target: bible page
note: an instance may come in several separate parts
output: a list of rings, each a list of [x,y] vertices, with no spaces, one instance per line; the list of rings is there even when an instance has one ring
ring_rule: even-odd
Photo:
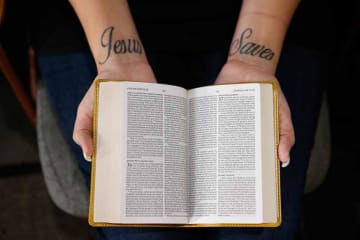
[[[94,200],[95,214],[95,221],[131,224],[184,224],[188,223],[189,210],[188,195],[189,182],[187,169],[188,165],[187,150],[188,146],[187,113],[188,109],[186,90],[179,87],[162,84],[127,82],[102,82],[99,88],[97,149],[96,156],[95,191]]]
[[[190,180],[190,211],[192,216],[190,222],[196,224],[220,224],[262,223],[263,217],[262,189],[261,144],[261,136],[260,85],[256,83],[236,84],[210,86],[193,89],[188,92],[189,106]]]

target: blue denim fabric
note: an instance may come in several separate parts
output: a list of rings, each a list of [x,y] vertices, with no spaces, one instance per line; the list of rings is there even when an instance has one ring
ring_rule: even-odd
[[[148,240],[179,239],[206,239],[227,240],[234,239],[261,240],[280,239],[289,240],[296,239],[300,225],[306,171],[314,137],[321,98],[322,86],[321,82],[322,74],[321,67],[322,61],[320,56],[315,52],[302,48],[292,46],[284,48],[278,67],[276,75],[291,108],[296,137],[296,143],[291,152],[291,163],[287,168],[281,169],[282,216],[283,220],[282,225],[277,228],[212,228],[190,229],[156,228],[97,228],[99,239],[144,239]],[[74,153],[88,184],[90,177],[90,164],[82,158],[81,149],[72,141],[72,131],[78,105],[96,75],[96,69],[90,53],[86,52],[80,52],[59,56],[39,56],[39,67],[42,79],[48,92],[50,99],[66,138]],[[170,54],[157,55],[148,54],[149,61],[159,82],[180,85],[187,88],[195,87],[212,83],[216,77],[227,57],[226,53],[216,53],[174,56]]]

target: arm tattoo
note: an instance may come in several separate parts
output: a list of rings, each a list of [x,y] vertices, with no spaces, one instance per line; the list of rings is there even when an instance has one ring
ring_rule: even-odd
[[[104,64],[109,58],[112,53],[117,54],[142,54],[143,51],[141,42],[137,39],[119,39],[114,42],[113,35],[114,27],[112,26],[107,28],[103,31],[103,32],[101,36],[101,47],[105,49],[106,51],[106,56],[104,60],[99,62],[99,64]]]
[[[240,37],[236,39],[232,42],[230,47],[229,56],[231,56],[237,54],[241,54],[255,56],[269,61],[272,60],[275,54],[273,50],[262,45],[255,43],[256,42],[247,41],[245,40],[251,38],[253,32],[252,28],[247,28],[241,33]]]

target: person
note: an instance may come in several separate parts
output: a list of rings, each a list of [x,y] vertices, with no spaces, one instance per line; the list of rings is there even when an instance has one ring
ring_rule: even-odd
[[[241,1],[206,1],[94,0],[90,1],[70,0],[71,10],[63,6],[66,11],[53,4],[47,6],[53,10],[45,13],[53,22],[41,21],[43,32],[38,30],[38,58],[40,74],[43,80],[65,136],[89,185],[91,167],[89,161],[93,153],[92,132],[94,89],[94,79],[106,79],[166,83],[192,88],[205,85],[259,81],[279,81],[281,87],[279,99],[280,143],[278,149],[278,155],[283,167],[281,171],[282,223],[278,228],[210,228],[185,229],[163,228],[97,228],[99,239],[279,239],[296,239],[299,231],[306,170],[313,142],[320,102],[319,59],[317,54],[311,49],[287,40],[287,32],[300,1],[275,0]]]

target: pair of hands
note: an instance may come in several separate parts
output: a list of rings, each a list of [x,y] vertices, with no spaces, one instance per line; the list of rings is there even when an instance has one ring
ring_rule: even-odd
[[[92,84],[83,98],[78,107],[76,119],[74,127],[73,138],[76,143],[81,147],[85,158],[90,161],[93,153],[93,114],[94,92],[94,82]],[[277,81],[276,77],[271,73],[254,65],[239,61],[233,60],[229,60],[223,67],[214,84],[236,83],[243,82]],[[125,79],[129,81],[137,81],[155,83],[157,82],[154,74],[149,64],[145,62],[135,62],[131,63],[122,63],[106,69],[102,69],[99,73],[96,79]],[[291,117],[291,113],[289,107],[281,89],[279,95],[279,124],[280,138],[278,150],[278,155],[283,167],[286,167],[290,161],[290,151],[295,141],[294,132]]]

